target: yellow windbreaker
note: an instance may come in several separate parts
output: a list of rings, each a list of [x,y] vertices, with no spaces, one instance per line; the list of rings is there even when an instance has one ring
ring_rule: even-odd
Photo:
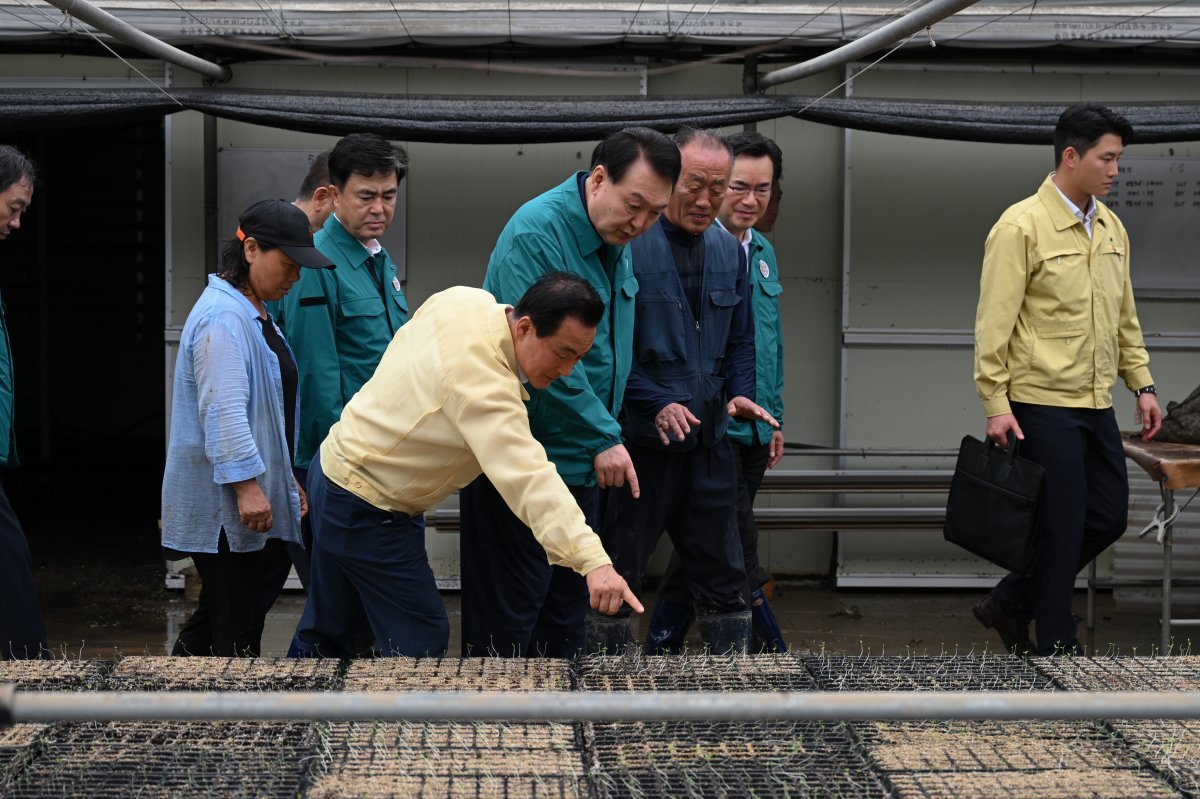
[[[1091,239],[1061,197],[1050,176],[1036,194],[1008,208],[990,232],[986,242],[975,328],[975,383],[987,417],[1010,412],[1010,401],[1067,407],[1104,409],[1112,406],[1112,387],[1118,374],[1132,391],[1153,383],[1130,283],[1128,234],[1117,217],[1097,199]]]

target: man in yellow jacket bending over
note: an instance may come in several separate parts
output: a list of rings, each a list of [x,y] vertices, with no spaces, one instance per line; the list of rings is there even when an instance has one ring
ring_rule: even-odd
[[[988,438],[1004,446],[1010,431],[1022,442],[1020,453],[1045,467],[1045,494],[1038,550],[1028,574],[1009,573],[973,611],[981,623],[996,630],[1009,650],[1042,654],[1081,654],[1071,603],[1076,573],[1126,531],[1128,510],[1128,483],[1122,444],[1112,405],[1112,387],[1118,375],[1135,395],[1146,441],[1157,433],[1162,421],[1131,290],[1128,235],[1118,218],[1096,198],[1108,195],[1132,128],[1124,118],[1102,106],[1081,103],[1062,113],[1054,133],[1056,168],[1034,195],[1008,208],[990,232],[986,243],[975,332],[975,383],[986,414]],[[1029,640],[1028,621],[1036,621],[1037,647]]]
[[[513,307],[502,305],[482,290],[456,286],[431,297],[393,339],[372,378],[352,397],[313,460],[307,477],[314,538],[308,601],[292,644],[291,656],[351,656],[361,607],[370,622],[377,654],[438,657],[447,651],[449,625],[424,548],[424,531],[410,520],[484,472],[517,517],[531,529],[553,565],[569,566],[586,578],[592,608],[613,615],[625,601],[639,613],[643,608],[613,567],[600,542],[529,428],[524,383],[540,389],[570,372],[590,348],[605,305],[587,281],[567,272],[551,272],[534,283]]]

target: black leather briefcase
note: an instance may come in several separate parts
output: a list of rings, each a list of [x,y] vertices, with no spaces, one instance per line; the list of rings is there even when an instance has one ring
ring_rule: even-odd
[[[1024,572],[1029,568],[1036,548],[1041,515],[1044,475],[1044,467],[1019,456],[1016,435],[1010,430],[1008,448],[1002,448],[990,441],[984,442],[969,436],[963,438],[950,490],[944,527],[945,539],[1009,571]]]

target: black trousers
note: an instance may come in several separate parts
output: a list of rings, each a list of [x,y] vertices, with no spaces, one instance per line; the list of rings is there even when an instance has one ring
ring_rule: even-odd
[[[189,553],[203,582],[198,606],[180,632],[171,655],[213,655],[222,657],[257,656],[261,655],[261,638],[266,616],[285,583],[292,564],[285,542],[268,538],[262,550],[244,553],[230,552],[226,537],[222,531],[218,553]]]
[[[0,660],[40,658],[49,654],[48,645],[34,579],[32,561],[26,537],[0,483]]]
[[[737,477],[737,520],[744,564],[750,592],[758,590],[771,579],[769,573],[761,565],[758,552],[758,530],[754,517],[753,504],[763,479],[770,457],[770,445],[747,445],[731,442]],[[679,605],[691,606],[692,599],[678,553],[673,553],[659,588],[659,596]]]
[[[711,447],[698,446],[685,452],[630,444],[628,448],[639,478],[641,497],[634,500],[628,491],[610,492],[606,502],[602,539],[615,567],[636,595],[641,595],[644,571],[665,529],[679,557],[698,616],[747,610],[745,565],[737,527],[737,475],[730,441],[724,436]],[[632,611],[624,605],[619,615],[626,616]]]
[[[548,565],[546,553],[527,526],[517,518],[486,476],[481,476],[460,491],[460,547],[462,614],[462,656],[541,657],[569,658],[584,649],[589,595],[584,578],[568,568]],[[596,487],[569,487],[591,528],[598,530],[600,490]]]
[[[1012,410],[1026,437],[1020,448],[1021,454],[1045,468],[1045,498],[1039,543],[1032,566],[1027,574],[1011,573],[1002,579],[992,594],[1005,612],[1016,617],[1035,620],[1038,654],[1081,652],[1071,603],[1077,572],[1123,535],[1128,525],[1128,478],[1120,434],[1112,408],[1100,410],[1012,403]]]

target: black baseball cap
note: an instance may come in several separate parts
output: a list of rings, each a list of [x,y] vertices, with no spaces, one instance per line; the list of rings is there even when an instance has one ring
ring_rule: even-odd
[[[334,269],[335,265],[315,247],[306,215],[297,207],[282,199],[263,200],[250,206],[239,216],[239,225],[236,235],[242,242],[248,237],[278,247],[292,260],[304,267]]]

